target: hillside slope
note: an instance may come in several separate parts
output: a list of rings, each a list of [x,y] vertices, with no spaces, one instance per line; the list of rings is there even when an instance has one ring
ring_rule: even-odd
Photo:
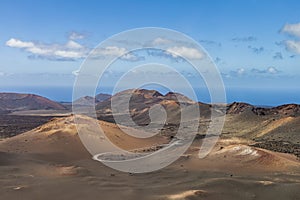
[[[0,110],[5,111],[12,111],[33,110],[65,110],[66,108],[62,105],[61,104],[48,99],[44,97],[33,94],[29,94],[9,93],[0,93]]]

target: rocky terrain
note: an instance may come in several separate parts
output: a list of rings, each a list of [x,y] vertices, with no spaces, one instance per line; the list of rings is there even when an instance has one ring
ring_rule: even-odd
[[[299,105],[291,104],[268,108],[257,107],[249,104],[236,102],[226,105],[212,105],[193,101],[182,95],[174,93],[162,94],[154,90],[128,90],[116,94],[96,104],[97,119],[91,119],[102,128],[104,135],[100,136],[94,134],[90,126],[84,123],[89,118],[84,115],[71,115],[68,110],[49,110],[49,106],[43,105],[42,110],[35,110],[35,101],[24,107],[14,103],[15,107],[29,110],[10,111],[0,116],[1,123],[0,130],[3,137],[0,141],[0,191],[3,199],[23,200],[60,198],[65,200],[87,199],[91,200],[100,198],[132,200],[139,199],[153,200],[224,199],[262,199],[286,199],[290,200],[299,199],[300,175],[299,145],[300,139],[300,126]],[[143,153],[152,153],[161,149],[168,143],[174,140],[180,145],[184,138],[176,138],[180,120],[181,112],[187,111],[194,106],[198,106],[200,113],[199,128],[193,143],[190,147],[176,162],[165,168],[154,172],[142,174],[125,173],[114,170],[92,159],[93,155],[84,146],[77,130],[83,128],[83,134],[87,134],[87,138],[104,144],[109,141],[118,147],[130,152]],[[126,103],[124,99],[130,94],[129,110],[130,114],[137,126],[144,126],[150,123],[150,113],[153,106],[159,105],[166,110],[167,121],[157,135],[147,138],[140,138],[125,134],[120,127],[124,128],[131,133],[145,134],[138,129],[114,123],[111,106],[111,100],[122,108],[115,114],[123,116]],[[224,127],[216,145],[205,158],[200,159],[198,155],[204,140],[213,140],[215,135],[206,138],[206,132],[210,122],[210,117],[212,113],[220,116],[226,112],[226,117]],[[197,120],[192,114],[189,119],[183,122],[184,133],[190,133],[189,121]],[[93,101],[96,99],[87,97],[83,99]],[[122,154],[118,156],[123,159],[127,156]]]
[[[16,136],[17,135],[31,130],[47,122],[54,117],[48,116],[25,116],[5,115],[0,115],[0,138],[4,138]]]

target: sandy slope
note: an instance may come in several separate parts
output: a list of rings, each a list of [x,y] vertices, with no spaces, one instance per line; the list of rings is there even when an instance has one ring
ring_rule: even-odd
[[[69,200],[85,199],[89,200],[98,199],[134,199],[209,199],[299,199],[300,195],[299,187],[300,183],[300,167],[299,162],[294,156],[277,153],[249,146],[249,140],[240,138],[222,139],[208,156],[204,159],[198,159],[198,151],[202,141],[197,139],[183,157],[167,168],[155,172],[143,174],[128,174],[115,171],[93,160],[80,141],[73,120],[73,116],[62,118],[57,118],[33,130],[20,135],[0,142],[0,185],[1,199],[10,199],[14,200],[23,199],[58,199]],[[145,148],[166,142],[166,138],[158,136],[147,139],[138,139],[123,134],[114,123],[99,122],[109,139],[121,147],[128,149]]]
[[[51,121],[33,130],[17,136],[2,141],[0,145],[0,150],[17,153],[32,153],[36,154],[55,153],[62,153],[71,158],[75,157],[82,158],[87,158],[87,152],[80,141],[74,121],[74,115],[62,118],[55,118]],[[145,139],[136,138],[123,133],[118,127],[117,125],[103,121],[99,121],[98,123],[104,131],[109,140],[116,145],[127,150],[143,148],[148,148],[154,145],[162,144],[167,142],[166,138],[161,136],[157,136]],[[135,131],[135,130],[127,127],[128,131]],[[82,117],[80,118],[84,119],[86,118]]]

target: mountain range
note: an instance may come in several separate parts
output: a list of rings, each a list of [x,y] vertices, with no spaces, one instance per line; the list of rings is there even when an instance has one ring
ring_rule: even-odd
[[[114,115],[121,117],[126,117],[127,104],[126,100],[130,96],[129,105],[129,112],[133,120],[137,125],[142,126],[149,124],[151,120],[149,114],[150,108],[158,104],[166,110],[167,120],[161,132],[172,138],[178,127],[180,122],[182,109],[188,110],[194,106],[198,106],[200,113],[200,117],[199,138],[206,131],[209,124],[211,113],[214,112],[221,114],[226,112],[226,119],[222,134],[223,138],[240,137],[246,139],[250,139],[254,141],[253,145],[264,148],[281,152],[291,153],[300,156],[300,105],[296,104],[287,104],[269,108],[261,107],[257,107],[253,105],[241,102],[235,102],[228,104],[221,105],[224,109],[218,109],[218,106],[194,101],[183,95],[178,93],[169,92],[164,94],[154,90],[139,89],[135,90],[131,89],[120,92],[112,96],[107,94],[99,94],[94,97],[85,96],[73,102],[78,105],[90,104],[95,100],[97,119],[114,123]],[[57,113],[70,109],[70,107],[37,95],[30,94],[0,93],[0,109],[3,114],[9,112],[13,114],[17,111],[31,110],[31,112],[36,113],[40,110],[52,110]],[[23,128],[19,132],[17,127],[20,126],[17,120],[12,131],[17,130],[12,135],[19,134]],[[113,115],[111,105],[112,101],[118,109],[118,112]],[[34,123],[32,127],[26,124],[26,131],[40,124]],[[193,115],[187,120],[194,120]],[[6,123],[5,116],[2,121]],[[47,117],[44,121],[49,119]]]
[[[103,99],[96,102],[97,119],[91,119],[87,116],[71,114],[70,105],[58,103],[39,96],[7,93],[0,95],[1,107],[5,111],[0,116],[0,133],[2,137],[0,141],[0,190],[3,199],[42,199],[51,200],[54,196],[63,199],[116,199],[133,200],[144,199],[149,200],[216,199],[297,199],[300,195],[299,189],[300,167],[300,125],[299,104],[289,104],[268,108],[255,106],[245,103],[238,102],[216,105],[196,102],[180,94],[170,92],[164,95],[154,90],[140,89],[123,91]],[[82,143],[81,134],[85,134],[94,141],[101,142],[108,140],[116,146],[130,152],[141,153],[152,153],[175,141],[179,145],[184,141],[185,133],[190,133],[189,120],[194,121],[196,116],[192,115],[183,123],[183,134],[181,138],[176,136],[181,117],[181,112],[192,111],[196,106],[200,109],[200,115],[199,126],[194,141],[188,149],[178,160],[167,167],[154,172],[141,174],[125,173],[114,170],[92,159],[92,155],[88,152]],[[129,99],[129,113],[135,123],[140,126],[144,126],[150,123],[151,109],[157,105],[166,110],[167,121],[157,135],[146,138],[134,137],[123,132],[124,128],[131,133],[145,133],[134,127],[114,123],[114,116],[125,117]],[[217,143],[205,158],[201,159],[197,156],[205,138],[209,141],[214,137],[206,137],[206,132],[210,124],[210,117],[213,112],[218,117],[226,114],[224,127]],[[105,137],[93,135],[87,120],[91,120],[102,128]],[[84,104],[96,101],[94,97],[84,97],[77,101],[78,105],[84,108]],[[117,108],[113,117],[111,105],[112,101]],[[160,123],[160,115],[151,119],[156,123]],[[119,157],[122,161],[128,154],[120,154]],[[79,134],[78,128],[85,130]],[[117,187],[119,192],[115,192]]]

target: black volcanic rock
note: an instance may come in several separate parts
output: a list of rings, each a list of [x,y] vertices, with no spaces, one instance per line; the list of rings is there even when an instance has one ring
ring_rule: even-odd
[[[11,111],[32,110],[43,110],[41,109],[50,110],[65,110],[66,108],[62,105],[61,104],[48,99],[44,97],[32,94],[28,94],[10,93],[0,93],[0,109],[3,111]]]

